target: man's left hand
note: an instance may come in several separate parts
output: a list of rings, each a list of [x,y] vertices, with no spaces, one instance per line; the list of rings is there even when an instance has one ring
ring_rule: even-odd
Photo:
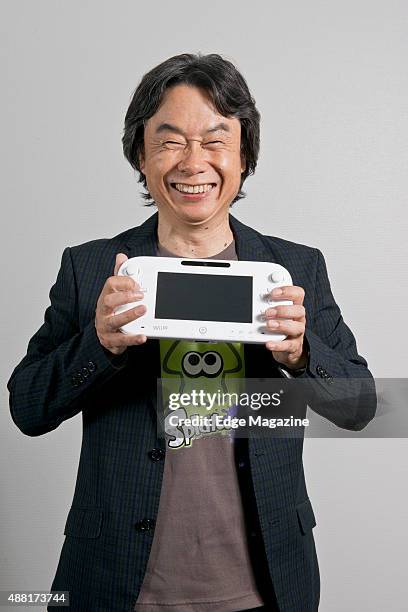
[[[285,300],[291,300],[294,305],[281,305],[273,306],[265,310],[266,325],[270,331],[281,333],[287,336],[285,340],[279,342],[269,341],[265,345],[267,349],[272,351],[273,356],[275,360],[290,369],[298,369],[306,367],[308,359],[308,352],[304,337],[306,320],[303,302],[305,293],[303,288],[298,286],[286,286],[274,289],[270,294],[272,298],[278,301]]]

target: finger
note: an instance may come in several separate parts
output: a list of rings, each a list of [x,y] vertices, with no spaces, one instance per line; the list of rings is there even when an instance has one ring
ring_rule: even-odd
[[[111,276],[106,280],[103,291],[104,295],[115,292],[122,291],[136,291],[140,290],[140,286],[136,283],[132,277],[128,276]]]
[[[116,257],[114,271],[114,275],[117,275],[120,267],[124,261],[125,261],[129,258],[125,255],[126,254],[120,253],[116,255]]]
[[[272,299],[281,300],[290,300],[294,302],[294,304],[302,304],[304,299],[305,293],[304,288],[297,286],[284,286],[282,287],[273,289],[271,293]]]
[[[146,305],[140,305],[136,307],[119,314],[115,314],[105,317],[105,320],[103,326],[108,332],[113,332],[117,331],[121,327],[130,322],[137,319],[143,315],[146,311]]]
[[[283,353],[294,354],[300,352],[301,354],[301,348],[302,344],[301,340],[297,339],[287,339],[279,342],[268,341],[265,345],[267,349],[274,352]]]
[[[130,303],[144,299],[144,293],[139,291],[118,291],[120,292],[110,293],[105,295],[102,300],[101,305],[102,310],[104,314],[109,314],[117,308],[122,305]]]
[[[147,341],[147,336],[140,334],[124,334],[120,332],[113,333],[108,333],[103,336],[104,340],[104,346],[109,349],[110,348],[124,347],[143,344]]]
[[[266,309],[264,315],[265,319],[279,318],[298,319],[305,319],[305,308],[300,304],[298,305],[278,305],[271,308]]]
[[[302,322],[291,320],[268,320],[266,323],[267,328],[269,331],[278,332],[284,334],[289,337],[294,338],[300,336],[304,334],[305,328],[305,324]]]

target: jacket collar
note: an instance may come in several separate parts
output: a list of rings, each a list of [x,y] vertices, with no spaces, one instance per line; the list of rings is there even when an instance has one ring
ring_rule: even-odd
[[[248,261],[274,261],[271,252],[266,250],[262,241],[261,236],[258,232],[229,215],[230,226],[234,235],[238,259]],[[145,255],[150,256],[156,256],[157,239],[158,211],[156,212],[142,224],[127,232],[127,237],[125,241],[130,257]]]

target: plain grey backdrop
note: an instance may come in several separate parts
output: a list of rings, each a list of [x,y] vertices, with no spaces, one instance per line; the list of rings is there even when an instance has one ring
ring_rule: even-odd
[[[26,350],[28,340],[40,326],[64,247],[96,238],[112,236],[145,220],[155,210],[144,207],[136,177],[122,155],[121,139],[124,116],[132,94],[142,75],[164,59],[182,52],[217,52],[234,62],[246,78],[262,116],[261,151],[257,172],[243,186],[248,195],[231,210],[239,219],[264,233],[318,247],[325,255],[334,295],[357,339],[358,347],[376,377],[405,377],[407,361],[406,307],[407,215],[407,107],[408,8],[405,1],[370,0],[259,2],[150,2],[112,1],[2,0],[1,7],[1,193],[2,208],[1,275],[3,315],[1,329],[1,589],[49,589],[63,542],[63,528],[73,495],[81,441],[81,414],[62,424],[57,430],[36,438],[22,435],[10,419],[5,383]],[[318,520],[315,535],[322,581],[321,612],[400,612],[407,609],[407,439],[350,439],[306,439],[304,461],[309,493]]]

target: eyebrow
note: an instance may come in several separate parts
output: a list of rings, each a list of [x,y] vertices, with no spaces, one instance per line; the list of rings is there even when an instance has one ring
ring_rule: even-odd
[[[177,133],[184,136],[185,134],[182,129],[174,125],[167,123],[162,123],[156,128],[155,133],[158,134],[165,131],[169,131],[175,133]],[[230,132],[230,129],[227,124],[221,122],[213,127],[206,130],[206,133],[211,133],[215,132],[220,131]]]

